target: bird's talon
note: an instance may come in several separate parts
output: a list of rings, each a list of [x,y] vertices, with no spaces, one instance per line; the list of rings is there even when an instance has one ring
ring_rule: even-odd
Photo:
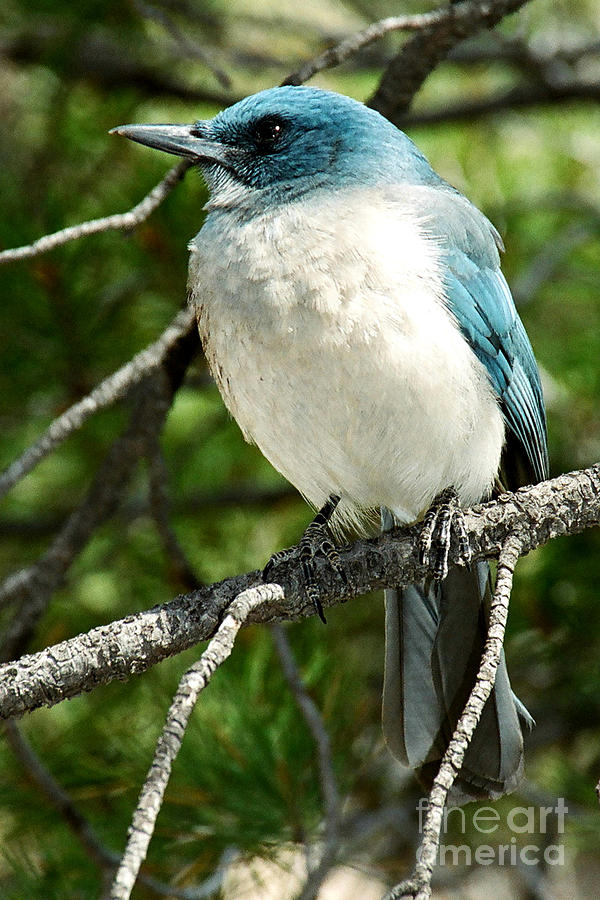
[[[330,565],[344,584],[348,584],[348,580],[342,565],[340,557],[337,549],[331,540],[325,538],[320,544],[319,549],[328,561]]]
[[[293,548],[288,548],[276,552],[270,557],[262,571],[262,576],[263,582],[267,582],[270,580],[271,574],[278,564],[290,558],[293,552]]]
[[[425,515],[418,545],[418,554],[420,563],[428,567],[434,581],[439,582],[444,580],[448,574],[450,549],[454,531],[458,542],[457,563],[468,566],[472,558],[462,510],[460,506],[458,496],[454,488],[450,487],[439,494]]]
[[[423,534],[421,534],[419,542],[418,555],[419,563],[424,566],[429,566],[430,556],[430,545],[425,545],[423,538]]]
[[[300,563],[305,590],[307,597],[314,607],[322,622],[326,621],[315,580],[315,559],[317,554],[322,554],[344,584],[349,582],[343,569],[339,554],[333,542],[326,533],[328,523],[340,499],[337,495],[332,495],[307,528],[299,543],[298,547],[276,552],[269,560],[263,570],[263,580],[267,580],[273,570],[279,563],[290,559],[296,555]]]
[[[306,585],[306,593],[308,598],[313,605],[317,613],[323,624],[327,624],[327,622],[319,596],[317,588],[314,584]]]

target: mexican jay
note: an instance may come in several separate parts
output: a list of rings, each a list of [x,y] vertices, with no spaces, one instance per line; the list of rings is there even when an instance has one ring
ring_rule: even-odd
[[[453,487],[462,505],[469,506],[491,496],[501,469],[508,486],[547,477],[545,412],[538,373],[532,350],[499,265],[500,235],[480,211],[435,173],[410,139],[376,112],[345,96],[307,87],[278,87],[250,96],[208,120],[189,125],[135,125],[114,129],[133,140],[191,160],[201,169],[210,193],[205,224],[190,244],[189,301],[195,306],[204,350],[224,402],[245,435],[318,511],[333,497],[333,527],[367,533],[375,512],[387,527],[420,519],[443,489]],[[490,593],[488,565],[451,566],[445,580],[385,592],[386,632],[383,721],[385,739],[394,755],[430,784],[474,681],[483,644]],[[511,690],[504,660],[465,759],[454,798],[495,797],[517,786],[523,767],[522,724],[532,721]]]

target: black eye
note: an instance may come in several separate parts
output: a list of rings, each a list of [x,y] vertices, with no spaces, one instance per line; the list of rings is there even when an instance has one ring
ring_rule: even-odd
[[[272,152],[284,133],[286,128],[286,124],[283,119],[277,116],[265,116],[256,122],[253,129],[253,139],[256,147],[259,152],[264,153]]]

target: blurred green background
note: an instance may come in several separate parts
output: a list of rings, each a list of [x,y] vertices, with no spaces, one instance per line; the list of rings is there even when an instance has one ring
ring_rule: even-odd
[[[185,122],[210,116],[231,100],[277,83],[313,54],[380,16],[435,8],[426,2],[248,2],[244,0],[165,0],[159,5],[108,0],[5,2],[0,13],[0,249],[27,244],[41,235],[90,218],[127,210],[160,180],[172,160],[106,133],[124,122]],[[466,120],[406,128],[439,172],[472,199],[495,223],[507,243],[504,266],[542,370],[547,402],[553,475],[600,460],[600,110],[590,99],[509,109]],[[1,267],[0,465],[7,465],[65,409],[160,334],[185,299],[187,243],[202,223],[205,188],[191,171],[156,213],[132,234],[112,232],[86,238],[30,260]],[[147,872],[181,887],[198,884],[214,870],[225,851],[234,849],[243,861],[264,857],[288,865],[280,850],[318,835],[322,811],[314,745],[286,687],[268,629],[251,627],[241,634],[234,653],[200,701],[178,758],[148,857]],[[600,774],[600,532],[555,541],[518,564],[506,650],[514,688],[539,723],[529,740],[524,790],[498,808],[566,802],[565,865],[538,872],[564,897],[596,897],[600,867],[596,782]],[[304,676],[330,733],[345,813],[355,818],[360,839],[347,850],[347,862],[390,884],[407,871],[416,842],[418,785],[392,761],[382,743],[379,721],[383,652],[382,601],[374,594],[329,611],[327,628],[312,619],[287,629]],[[171,409],[161,440],[168,469],[173,527],[199,578],[208,582],[261,566],[274,550],[296,542],[312,513],[253,447],[246,446],[197,358]],[[41,758],[110,848],[119,852],[173,691],[182,672],[199,654],[196,649],[135,678],[27,717],[22,728]],[[148,509],[148,471],[142,460],[114,516],[94,533],[40,622],[29,648],[34,651],[100,624],[167,600],[185,587],[174,578]],[[414,114],[493,96],[519,84],[536,84],[532,66],[492,50],[519,42],[542,55],[596,43],[575,66],[563,59],[554,70],[600,83],[600,10],[594,0],[535,0],[490,35],[468,45],[486,52],[445,62],[428,80],[413,106]],[[0,894],[4,899],[98,897],[101,873],[7,747],[0,743]],[[111,445],[127,423],[129,403],[96,415],[9,494],[0,507],[0,563],[6,576],[39,558],[70,511],[76,508]],[[365,99],[374,91],[385,65],[404,39],[396,34],[311,82]],[[481,896],[479,879],[493,870],[458,865],[438,874],[438,896]],[[522,866],[504,873],[494,889],[511,897],[537,897]],[[482,836],[469,827],[459,841],[475,845]],[[155,892],[138,884],[133,897],[155,897]],[[522,834],[518,842],[540,844],[541,836]]]

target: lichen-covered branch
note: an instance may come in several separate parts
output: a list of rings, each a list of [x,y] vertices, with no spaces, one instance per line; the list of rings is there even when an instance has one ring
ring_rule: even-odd
[[[428,805],[421,842],[417,852],[417,861],[413,875],[390,891],[384,900],[401,900],[408,897],[417,900],[429,900],[431,893],[431,879],[436,860],[443,820],[443,814],[448,794],[461,769],[465,754],[482,713],[485,704],[493,689],[497,670],[501,657],[508,613],[514,570],[522,549],[518,537],[510,534],[500,553],[494,594],[490,608],[488,631],[476,680],[466,705],[459,719],[430,791]]]
[[[247,588],[261,584],[260,572],[252,572],[206,587],[148,611],[122,619],[0,667],[0,718],[14,717],[45,705],[49,706],[80,693],[145,670],[161,660],[212,636],[234,598]],[[511,493],[503,494],[495,501],[472,508],[465,516],[473,558],[497,558],[510,534],[520,542],[522,556],[559,535],[574,534],[600,524],[600,463],[587,469],[575,472]],[[324,607],[335,605],[344,599],[389,585],[413,584],[426,574],[417,557],[415,546],[419,525],[390,532],[373,540],[361,540],[339,552],[349,583],[344,586],[324,562],[316,567],[321,601]],[[299,567],[291,560],[276,568],[274,576],[284,588],[284,596],[258,605],[248,618],[252,623],[294,620],[315,614],[303,591]]]
[[[168,713],[162,733],[158,741],[153,762],[141,792],[129,831],[127,846],[115,877],[110,895],[110,900],[127,900],[136,881],[140,867],[146,855],[174,761],[180,749],[188,722],[200,692],[206,687],[215,671],[230,656],[238,631],[256,607],[277,599],[282,595],[282,589],[277,585],[260,585],[239,594],[229,606],[226,616],[198,662],[193,665],[183,676]]]

